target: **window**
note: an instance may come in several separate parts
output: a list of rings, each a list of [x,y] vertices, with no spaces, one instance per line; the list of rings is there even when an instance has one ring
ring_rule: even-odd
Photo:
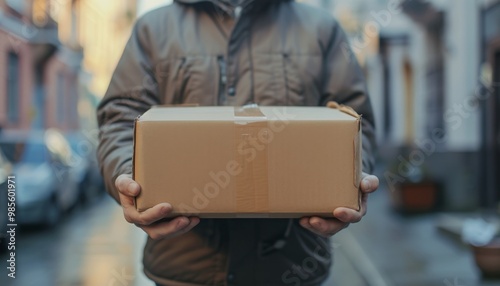
[[[19,101],[20,93],[19,95],[20,87],[20,83],[19,62],[19,58],[17,54],[10,52],[9,54],[8,52],[7,67],[7,119],[10,124],[17,124],[19,121]]]

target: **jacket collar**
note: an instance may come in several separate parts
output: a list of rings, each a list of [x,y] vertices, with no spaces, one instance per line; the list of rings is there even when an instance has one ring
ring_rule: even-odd
[[[193,4],[205,2],[210,2],[215,4],[216,5],[231,5],[231,1],[229,0],[175,0],[173,1],[185,4]],[[253,2],[257,0],[243,0],[242,2],[244,6],[246,3],[247,2]]]
[[[175,0],[173,1],[178,2],[184,4],[189,4],[208,3],[212,3],[217,6],[221,8],[226,7],[232,7],[231,1],[229,0]],[[245,6],[252,3],[253,2],[260,2],[257,0],[243,0],[242,2],[242,6]],[[262,2],[266,2],[268,1],[264,1]]]
[[[190,4],[207,3],[211,3],[222,10],[231,15],[234,8],[230,0],[173,0],[176,2],[189,5]],[[243,0],[241,5],[243,8],[251,6],[265,6],[266,4],[270,4],[273,2],[285,1],[283,0]],[[254,5],[254,4],[258,4],[259,5]]]

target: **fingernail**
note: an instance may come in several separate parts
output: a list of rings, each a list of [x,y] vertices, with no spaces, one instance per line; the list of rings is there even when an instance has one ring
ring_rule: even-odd
[[[189,220],[186,218],[182,218],[184,219],[179,219],[179,221],[177,223],[177,227],[178,229],[183,228],[189,224]]]
[[[307,226],[308,224],[308,219],[304,219],[304,218],[300,220],[300,224],[304,226]]]
[[[320,225],[320,221],[316,219],[314,219],[310,221],[310,224],[316,227],[319,227]]]
[[[139,187],[137,183],[133,182],[131,182],[128,187],[129,192],[130,192],[134,194],[138,192],[137,191],[138,187]]]
[[[162,215],[165,215],[169,213],[169,207],[167,205],[163,205],[161,208],[161,211]]]
[[[342,220],[343,221],[347,220],[348,219],[348,215],[345,213],[341,213],[338,215],[338,219]]]

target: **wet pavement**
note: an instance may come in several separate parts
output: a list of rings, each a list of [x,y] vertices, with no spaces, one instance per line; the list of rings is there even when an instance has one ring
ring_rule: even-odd
[[[103,285],[108,286],[153,285],[142,275],[140,261],[142,255],[141,251],[146,238],[140,230],[124,221],[121,210],[115,202],[107,197],[94,205],[75,210],[54,229],[34,228],[22,228],[18,229],[17,252],[17,274],[16,279],[7,279],[5,266],[1,268],[0,285],[25,286],[35,286],[54,285],[74,286],[78,285],[85,286]],[[3,253],[0,261],[4,262],[8,257]]]
[[[492,280],[482,279],[480,273],[475,264],[471,250],[454,237],[448,235],[437,229],[436,224],[441,215],[436,213],[430,214],[407,216],[403,216],[394,212],[391,208],[389,202],[388,191],[383,188],[370,197],[367,216],[360,223],[351,225],[348,230],[340,233],[334,239],[337,243],[337,252],[342,251],[347,254],[348,259],[365,279],[365,284],[349,284],[348,280],[344,280],[337,285],[384,285],[425,286],[429,285],[452,286],[469,286],[478,285],[487,286],[500,285],[500,280]],[[336,265],[333,269],[334,275],[341,273]]]
[[[402,217],[392,212],[388,206],[387,193],[382,190],[370,197],[369,214],[361,223],[355,224],[334,237],[331,244],[335,251],[332,275],[325,285],[355,286],[372,285],[438,285],[447,286],[500,285],[500,281],[481,281],[479,273],[475,267],[470,250],[435,229],[435,215],[427,215],[414,217]],[[54,286],[58,285],[69,286],[130,286],[134,285],[143,286],[153,285],[142,273],[141,258],[146,236],[142,231],[124,221],[121,210],[115,202],[106,197],[93,205],[78,209],[69,214],[58,226],[52,229],[34,228],[18,228],[17,245],[17,271],[16,279],[7,278],[6,266],[0,267],[0,285],[25,286]],[[5,266],[6,254],[1,254],[0,262]]]

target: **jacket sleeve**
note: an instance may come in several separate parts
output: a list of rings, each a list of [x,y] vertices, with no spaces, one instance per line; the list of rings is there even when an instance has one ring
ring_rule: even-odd
[[[373,170],[374,164],[375,140],[373,111],[371,105],[368,95],[364,77],[361,69],[349,46],[348,40],[344,32],[338,23],[334,22],[334,26],[328,29],[329,39],[324,49],[324,78],[320,105],[324,106],[329,101],[334,101],[352,107],[357,113],[362,115],[362,145],[363,171],[370,174]]]
[[[135,25],[121,57],[114,72],[108,89],[97,110],[97,118],[99,129],[99,144],[97,150],[97,155],[100,169],[104,179],[107,191],[119,202],[118,192],[114,184],[115,179],[121,174],[132,174],[134,120],[152,106],[159,103],[157,84],[153,73],[154,69],[148,28],[139,21]]]

